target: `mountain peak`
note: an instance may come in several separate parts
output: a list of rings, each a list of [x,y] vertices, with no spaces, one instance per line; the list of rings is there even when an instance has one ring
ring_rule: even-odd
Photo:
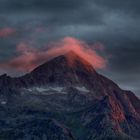
[[[53,84],[69,85],[74,84],[80,84],[82,79],[83,84],[84,83],[86,77],[87,80],[90,76],[90,75],[94,75],[93,77],[95,78],[97,74],[92,65],[83,58],[73,51],[70,51],[64,54],[63,54],[51,59],[45,63],[39,66],[31,72],[28,74],[22,77],[22,78],[27,79],[25,78],[29,79],[25,81],[30,81],[33,85],[37,83],[40,85]]]
[[[86,59],[82,57],[77,53],[76,52],[71,50],[71,51],[68,52],[64,54],[57,57],[56,57],[55,61],[56,59],[60,59],[62,56],[64,60],[65,58],[65,62],[66,60],[69,67],[74,67],[72,68],[79,66],[80,65],[88,70],[93,70],[94,69],[92,65],[87,61],[86,60]]]
[[[49,69],[47,68],[52,68],[52,66],[54,70],[54,68],[57,69],[74,69],[72,70],[77,69],[83,69],[87,71],[87,70],[90,71],[95,71],[92,65],[82,57],[75,52],[73,51],[69,51],[69,52],[62,54],[53,58],[49,60],[43,64],[39,66],[35,69],[34,68],[33,72],[38,70],[41,69],[45,70],[46,68]]]
[[[69,51],[63,55],[67,56],[78,56],[76,52],[72,50]]]
[[[69,51],[62,55],[64,56],[70,59],[70,58],[76,60],[76,59],[80,60],[81,59],[85,59],[79,55],[77,55],[79,54],[72,50],[70,51]]]

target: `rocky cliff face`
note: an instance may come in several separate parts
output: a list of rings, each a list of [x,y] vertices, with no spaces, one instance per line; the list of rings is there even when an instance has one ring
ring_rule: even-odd
[[[140,100],[131,92],[120,89],[117,84],[96,72],[90,64],[73,52],[68,53],[60,56],[48,61],[35,69],[31,72],[19,78],[12,78],[6,75],[0,76],[0,138],[6,140],[26,139],[55,140],[92,140],[99,139],[97,140],[112,139],[129,139],[140,140]]]

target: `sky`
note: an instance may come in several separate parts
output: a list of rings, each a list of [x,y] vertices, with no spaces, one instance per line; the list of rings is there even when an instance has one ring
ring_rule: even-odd
[[[131,90],[135,93],[140,97],[140,35],[140,27],[139,29],[140,21],[140,0],[124,0],[126,1],[119,0],[115,1],[111,0],[22,0],[24,1],[16,0],[0,0],[0,74],[7,73],[14,76],[20,75],[25,73],[22,66],[29,71],[32,67],[23,63],[31,60],[35,60],[32,66],[36,66],[43,61],[47,57],[39,57],[47,53],[47,49],[53,47],[60,47],[60,45],[64,46],[64,43],[80,42],[80,46],[84,47],[84,49],[90,50],[94,51],[94,55],[95,55],[104,60],[104,67],[100,67],[97,71],[102,74],[108,77],[117,83],[122,88],[127,90]]]

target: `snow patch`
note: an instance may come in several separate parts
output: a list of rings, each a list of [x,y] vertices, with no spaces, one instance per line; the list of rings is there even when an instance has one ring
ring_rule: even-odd
[[[36,91],[41,92],[54,91],[61,92],[63,88],[64,87],[35,87],[27,90],[32,91]]]
[[[25,88],[24,91],[26,91],[32,94],[39,94],[44,95],[48,95],[56,93],[66,94],[63,90],[64,87],[35,87],[31,88]]]
[[[28,88],[24,88],[21,93],[23,95],[29,93],[30,94],[41,95],[45,95],[60,94],[67,94],[67,90],[65,90],[66,87],[53,86],[51,87],[36,87]],[[81,92],[90,92],[86,87],[82,86],[78,86],[74,87],[74,88]]]
[[[76,87],[77,90],[84,92],[89,92],[89,91],[86,87],[82,86],[84,87]]]
[[[7,104],[7,102],[5,101],[1,101],[2,106],[3,105]]]

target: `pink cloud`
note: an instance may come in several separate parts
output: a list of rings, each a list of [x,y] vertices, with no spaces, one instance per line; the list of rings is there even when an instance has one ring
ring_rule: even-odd
[[[16,34],[16,30],[12,28],[8,27],[4,28],[1,28],[0,31],[0,37],[6,37],[10,36],[14,34]]]
[[[107,62],[107,61],[94,50],[92,49],[91,48],[89,45],[84,42],[71,37],[67,37],[65,38],[59,42],[53,44],[54,48],[53,46],[49,51],[49,54],[52,56],[57,56],[61,54],[67,53],[67,52],[72,50],[72,51],[76,52],[79,56],[83,58],[91,64],[92,64],[95,69],[101,69],[105,67]],[[96,47],[97,49],[97,45],[96,43]]]
[[[82,41],[71,37],[65,37],[65,38],[57,42],[55,42],[51,43],[44,48],[40,49],[35,48],[31,47],[26,43],[22,42],[17,46],[16,50],[18,55],[12,59],[5,63],[1,64],[0,63],[0,67],[12,69],[17,69],[15,70],[27,72],[32,70],[39,65],[55,57],[66,53],[72,50],[91,64],[92,64],[95,69],[101,69],[105,67],[106,67],[107,60],[105,59],[96,52],[96,50],[92,49],[91,48],[89,45]],[[97,45],[96,43],[96,47],[97,49]],[[49,50],[48,48],[49,45]]]

